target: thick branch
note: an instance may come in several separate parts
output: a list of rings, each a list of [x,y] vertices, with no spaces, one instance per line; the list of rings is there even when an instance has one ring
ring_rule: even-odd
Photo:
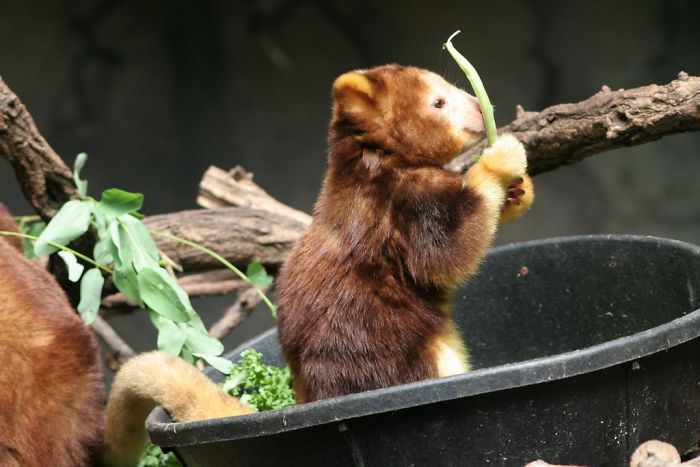
[[[37,129],[33,119],[24,105],[0,77],[0,154],[8,160],[12,166],[26,198],[38,213],[45,219],[49,219],[63,203],[76,196],[76,191],[72,178],[72,172],[46,141]]]
[[[210,166],[203,176],[200,185],[200,189],[197,203],[204,208],[239,207],[251,208],[278,214],[305,225],[311,224],[311,216],[303,212],[292,208],[278,201],[253,182],[253,174],[247,171],[242,166],[237,166],[228,172],[214,166]]]
[[[530,175],[536,174],[577,162],[588,156],[611,149],[641,144],[659,139],[663,136],[684,132],[700,130],[700,77],[690,77],[681,71],[677,80],[663,86],[654,84],[633,89],[613,91],[605,87],[597,94],[579,103],[554,105],[539,112],[520,112],[516,120],[498,131],[512,133],[525,145],[528,155]],[[447,168],[459,172],[465,171],[482,149],[483,144],[472,149],[449,164]]]
[[[306,225],[284,216],[262,210],[246,208],[220,208],[212,209],[183,211],[171,214],[159,215],[147,217],[144,221],[148,228],[154,230],[163,230],[200,244],[216,252],[239,266],[244,266],[257,259],[267,266],[278,267],[285,259],[294,243],[305,229]],[[208,255],[192,248],[158,236],[157,241],[158,247],[187,271],[218,268],[220,264]]]

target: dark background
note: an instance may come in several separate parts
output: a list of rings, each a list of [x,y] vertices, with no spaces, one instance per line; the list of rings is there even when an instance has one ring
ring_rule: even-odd
[[[44,136],[71,165],[76,154],[84,150],[90,157],[85,172],[93,196],[112,186],[146,194],[145,212],[151,214],[193,208],[200,176],[211,163],[227,169],[239,163],[255,173],[256,182],[284,203],[310,212],[325,168],[325,133],[330,111],[329,89],[334,78],[345,71],[391,62],[428,67],[464,87],[466,80],[440,45],[455,29],[463,29],[454,44],[477,66],[496,108],[499,126],[512,120],[516,103],[535,111],[552,104],[584,100],[606,84],[614,89],[669,82],[682,70],[700,75],[700,2],[689,0],[556,2],[515,0],[499,2],[439,1],[378,2],[329,0],[289,1],[86,0],[69,2],[3,0],[0,6],[0,75],[28,106]],[[654,143],[607,153],[536,177],[537,200],[531,214],[501,230],[497,243],[574,234],[625,233],[662,236],[700,243],[700,133],[669,137]],[[0,199],[16,214],[30,213],[8,164],[0,163]],[[137,336],[134,346],[139,350],[153,347],[155,340],[142,314],[117,320],[117,328]],[[229,338],[228,348],[274,323],[263,308]],[[210,322],[232,299],[226,297],[198,304]]]

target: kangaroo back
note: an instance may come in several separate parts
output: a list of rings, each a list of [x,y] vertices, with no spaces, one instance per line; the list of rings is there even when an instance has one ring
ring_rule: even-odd
[[[1,240],[0,245],[0,349],[2,356],[0,373],[0,466],[85,466],[91,464],[102,437],[102,412],[103,384],[97,344],[91,332],[74,312],[61,288],[50,274],[29,261],[19,251],[22,245],[15,241]],[[0,230],[16,230],[16,226],[3,206],[0,211]]]

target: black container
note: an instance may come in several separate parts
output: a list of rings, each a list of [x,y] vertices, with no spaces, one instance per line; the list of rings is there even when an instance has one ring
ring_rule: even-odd
[[[658,437],[684,450],[700,438],[700,247],[656,238],[617,236],[594,236],[554,239],[493,248],[477,276],[456,294],[454,315],[468,345],[475,370],[467,374],[378,390],[252,415],[187,423],[172,423],[163,409],[156,409],[146,422],[151,438],[157,445],[173,449],[187,466],[305,466],[518,466],[539,458],[562,464],[626,466],[632,450],[643,441]],[[283,364],[273,329],[231,353],[233,359],[248,345],[264,353],[268,363]]]

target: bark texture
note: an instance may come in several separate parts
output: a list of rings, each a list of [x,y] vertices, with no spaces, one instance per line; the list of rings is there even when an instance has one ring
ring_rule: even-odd
[[[290,251],[292,246],[306,228],[305,224],[274,213],[258,209],[230,207],[226,208],[183,211],[175,213],[147,217],[144,221],[148,228],[157,231],[164,231],[200,244],[216,252],[239,266],[244,266],[256,259],[265,265],[274,268],[279,267]],[[158,248],[187,271],[218,268],[220,264],[209,256],[192,248],[167,239],[156,237]]]
[[[63,203],[76,196],[77,192],[72,177],[72,172],[39,132],[32,117],[20,99],[11,91],[0,76],[0,154],[10,162],[26,198],[40,216],[46,220],[51,218]]]
[[[525,145],[528,155],[528,172],[532,175],[552,170],[562,165],[572,164],[594,154],[621,147],[636,145],[657,140],[664,136],[684,132],[700,130],[700,77],[691,77],[681,71],[677,79],[666,85],[651,85],[625,90],[612,91],[606,85],[596,95],[578,103],[554,105],[539,112],[527,112],[519,110],[517,118],[509,124],[499,129],[499,133],[512,133]],[[483,142],[452,161],[446,168],[459,172],[465,172],[483,148]]]

